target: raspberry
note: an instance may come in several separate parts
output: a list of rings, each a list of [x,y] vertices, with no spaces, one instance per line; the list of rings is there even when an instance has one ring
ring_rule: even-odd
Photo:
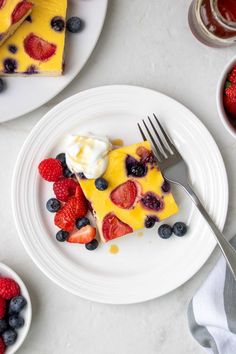
[[[5,315],[6,311],[6,300],[1,297],[0,298],[0,319],[3,319]]]
[[[63,173],[63,169],[60,161],[56,159],[50,158],[49,158],[42,161],[41,162],[38,167],[39,172],[42,178],[50,182],[55,182],[59,180]]]
[[[20,294],[20,288],[18,284],[12,279],[8,278],[0,278],[0,296],[4,299],[8,300]]]
[[[0,354],[4,354],[5,352],[6,347],[4,342],[1,336],[0,338]]]
[[[62,201],[67,202],[70,197],[75,195],[76,189],[78,185],[77,181],[76,183],[72,178],[63,178],[53,184],[53,188],[56,198]]]

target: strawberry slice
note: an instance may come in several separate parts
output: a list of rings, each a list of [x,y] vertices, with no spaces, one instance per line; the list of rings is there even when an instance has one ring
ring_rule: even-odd
[[[96,234],[96,228],[95,228],[90,225],[86,225],[79,230],[74,233],[73,233],[68,237],[67,241],[71,243],[75,243],[86,244],[90,242],[95,238]]]
[[[12,24],[19,22],[32,8],[34,4],[28,1],[24,0],[20,2],[19,2],[14,9],[11,16]]]
[[[5,4],[5,0],[0,0],[0,10]]]
[[[24,48],[27,54],[32,58],[36,60],[42,61],[46,61],[47,60],[55,54],[57,48],[55,44],[51,43],[48,42],[32,33],[30,33],[24,40]]]
[[[73,231],[75,225],[76,215],[75,217],[75,212],[71,204],[67,204],[62,208],[55,214],[54,221],[55,225],[59,227],[59,228],[69,232]]]
[[[128,181],[122,184],[117,187],[111,192],[110,197],[113,203],[119,207],[125,209],[130,209],[134,204],[138,193],[136,183],[132,181],[128,180]]]
[[[127,224],[123,222],[113,213],[108,213],[105,217],[103,221],[102,230],[105,241],[108,241],[127,234],[133,232],[133,229]]]

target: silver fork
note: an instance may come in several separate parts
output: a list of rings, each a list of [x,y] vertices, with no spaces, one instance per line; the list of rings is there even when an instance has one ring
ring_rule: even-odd
[[[236,252],[229,242],[225,238],[223,234],[216,225],[189,184],[188,173],[188,167],[184,160],[169,137],[154,113],[154,120],[151,120],[148,116],[149,123],[152,128],[151,131],[144,119],[142,120],[145,130],[141,128],[141,126],[138,122],[138,127],[144,141],[148,141],[144,131],[146,131],[153,146],[154,154],[158,160],[158,164],[166,180],[181,186],[190,197],[197,207],[199,211],[208,223],[209,226],[214,234],[218,244],[236,281]],[[162,132],[162,138],[159,132],[158,131]]]

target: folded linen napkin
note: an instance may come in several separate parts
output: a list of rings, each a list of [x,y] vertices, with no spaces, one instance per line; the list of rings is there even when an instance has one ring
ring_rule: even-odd
[[[236,354],[236,283],[227,266],[223,256],[222,256],[216,266],[203,284],[197,292],[190,303],[188,309],[188,318],[190,330],[193,336],[205,350],[207,353],[216,354]],[[234,248],[236,248],[236,235],[231,242]]]

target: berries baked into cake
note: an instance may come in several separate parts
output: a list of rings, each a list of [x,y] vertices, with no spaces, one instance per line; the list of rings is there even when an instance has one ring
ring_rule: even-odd
[[[8,3],[16,2],[18,11],[13,17],[13,22],[20,18],[23,20],[32,8],[32,14],[24,21],[13,35],[4,42],[0,49],[0,75],[30,75],[57,76],[63,73],[64,50],[65,38],[65,22],[67,6],[67,0],[33,0],[30,2],[26,1],[0,0],[0,22],[0,33],[2,25],[2,18],[6,22],[10,22],[5,20],[9,13],[5,15],[5,8],[8,8]]]
[[[149,142],[143,142],[132,145],[112,150],[108,154],[108,161],[106,169],[101,178],[93,179],[81,178],[81,174],[79,181],[85,195],[92,207],[101,239],[105,242],[147,227],[148,228],[152,227],[155,223],[169,217],[177,212],[178,208],[170,191],[170,187],[168,183],[164,181],[162,174],[156,164],[154,156]]]

